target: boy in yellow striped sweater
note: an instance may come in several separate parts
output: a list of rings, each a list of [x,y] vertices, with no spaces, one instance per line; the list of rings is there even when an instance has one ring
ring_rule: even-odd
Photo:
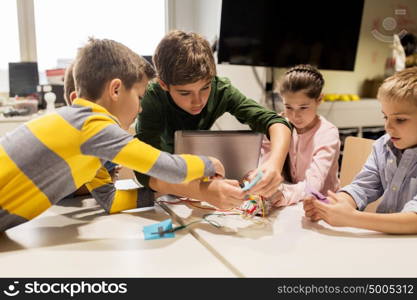
[[[109,174],[102,164],[108,160],[168,182],[181,183],[217,174],[224,175],[224,168],[218,160],[210,157],[187,155],[172,155],[154,148],[134,138],[125,131],[130,125],[140,111],[140,101],[145,91],[148,81],[154,77],[154,70],[144,59],[125,46],[112,40],[90,39],[89,43],[78,51],[73,73],[78,97],[71,105],[31,121],[4,135],[0,139],[0,232],[34,218],[56,202],[85,184],[99,204],[109,213],[140,207],[153,206],[154,193],[146,188],[124,191],[115,189]]]

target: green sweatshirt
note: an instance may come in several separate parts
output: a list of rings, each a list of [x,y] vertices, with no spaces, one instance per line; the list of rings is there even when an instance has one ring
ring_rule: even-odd
[[[171,153],[174,151],[174,133],[178,130],[209,130],[213,125],[217,119],[227,112],[235,116],[239,122],[249,125],[253,131],[263,133],[269,137],[268,133],[268,129],[272,124],[279,123],[285,124],[291,129],[290,125],[283,117],[279,116],[273,111],[265,108],[255,101],[246,97],[230,83],[229,79],[215,76],[212,81],[210,95],[205,107],[199,115],[192,115],[186,112],[176,105],[169,93],[163,90],[158,83],[150,83],[145,95],[142,100],[142,113],[138,117],[136,128],[137,138],[144,142],[149,144],[158,149]],[[145,186],[148,186],[149,180],[149,176],[135,172],[138,181]]]

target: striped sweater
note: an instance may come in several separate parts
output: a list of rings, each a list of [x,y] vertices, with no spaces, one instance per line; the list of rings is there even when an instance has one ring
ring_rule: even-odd
[[[121,128],[117,119],[101,106],[83,99],[76,99],[72,106],[59,109],[55,112],[33,120],[0,137],[0,232],[34,218],[56,202],[85,184],[99,204],[109,213],[117,212],[128,209],[153,205],[154,196],[150,190],[145,188],[130,190],[116,190],[107,171],[103,166],[106,161],[111,161],[168,182],[177,183],[186,182],[203,177],[214,175],[215,171],[211,162],[207,157],[190,155],[173,155],[154,148],[134,138]]]

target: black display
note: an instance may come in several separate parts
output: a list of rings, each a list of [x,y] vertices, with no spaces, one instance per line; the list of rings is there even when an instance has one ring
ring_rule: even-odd
[[[28,96],[36,93],[39,82],[38,66],[36,62],[18,62],[14,63],[9,63],[9,97],[20,96]]]
[[[313,1],[251,0],[223,0],[222,5],[220,37],[218,47],[218,62],[242,65],[281,67],[289,67],[299,64],[311,64],[321,69],[338,70],[353,70],[355,62],[361,24],[364,0],[334,1]]]

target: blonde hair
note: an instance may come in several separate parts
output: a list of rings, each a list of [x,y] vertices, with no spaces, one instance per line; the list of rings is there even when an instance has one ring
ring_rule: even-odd
[[[399,72],[388,78],[384,80],[378,91],[377,97],[379,100],[396,101],[407,101],[417,106],[417,67],[412,67]]]

